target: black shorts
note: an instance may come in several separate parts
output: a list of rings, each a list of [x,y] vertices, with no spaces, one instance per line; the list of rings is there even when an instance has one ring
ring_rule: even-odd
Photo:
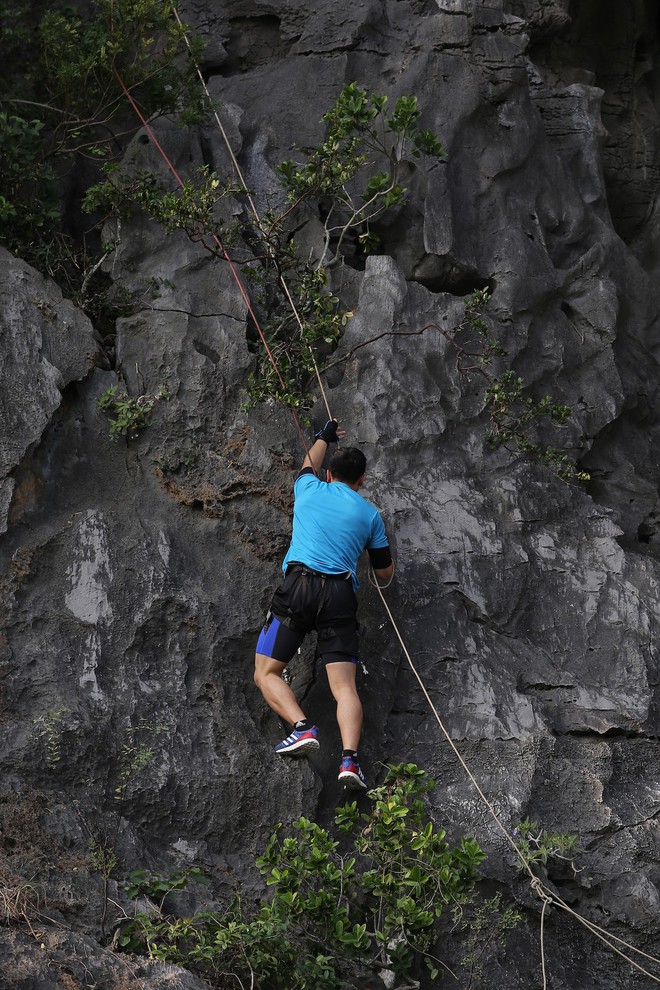
[[[306,634],[314,630],[318,631],[317,655],[324,663],[341,662],[357,663],[359,650],[357,614],[357,599],[350,576],[323,575],[299,564],[292,564],[287,569],[284,581],[275,591],[267,618],[258,640],[256,652],[284,663],[289,662],[301,644]]]

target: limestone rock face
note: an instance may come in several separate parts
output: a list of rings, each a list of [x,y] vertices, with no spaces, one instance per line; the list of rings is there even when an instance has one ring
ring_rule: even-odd
[[[0,533],[6,532],[8,522],[7,515],[14,496],[15,512],[20,512],[20,504],[37,496],[27,484],[16,492],[14,472],[31,446],[38,441],[62,402],[62,392],[71,382],[84,379],[90,370],[97,349],[91,324],[84,315],[65,299],[56,286],[4,250],[0,248],[0,300],[2,311],[2,363],[0,367],[0,407],[2,426],[0,441]]]
[[[643,950],[659,955],[660,781],[658,487],[660,476],[659,393],[658,64],[653,3],[637,0],[625,19],[622,5],[532,0],[375,0],[304,5],[295,0],[191,1],[181,13],[209,38],[204,72],[259,208],[278,195],[274,166],[323,135],[320,118],[348,81],[396,96],[417,94],[424,125],[440,135],[448,158],[410,170],[408,204],[379,225],[383,254],[349,262],[334,278],[354,311],[325,379],[330,406],[370,461],[365,493],[382,511],[398,558],[397,577],[386,595],[405,643],[448,731],[508,830],[525,817],[580,838],[579,873],[556,861],[541,872],[572,907]],[[28,951],[19,932],[0,939],[8,986],[55,986],[57,966],[68,956],[120,985],[122,963],[104,951],[126,898],[123,881],[131,869],[204,865],[213,881],[210,890],[192,887],[187,907],[224,902],[239,883],[248,897],[263,893],[252,862],[275,824],[305,814],[326,822],[340,797],[335,777],[340,747],[328,686],[309,645],[292,663],[292,681],[324,739],[318,757],[285,765],[271,753],[283,730],[251,683],[254,646],[288,544],[293,479],[304,452],[288,413],[274,404],[244,409],[255,344],[245,303],[225,262],[139,218],[123,223],[109,271],[134,311],[118,322],[114,356],[96,364],[93,328],[54,288],[19,260],[2,255],[0,475],[0,673],[3,744],[0,752],[3,871],[15,886],[36,875],[45,949]],[[438,779],[432,815],[454,837],[473,833],[489,853],[483,876],[515,897],[526,917],[505,950],[487,958],[483,985],[525,989],[539,986],[538,900],[516,872],[511,852],[438,727],[365,572],[361,576],[365,725],[362,757],[371,782],[388,762],[414,761]],[[458,373],[447,331],[462,320],[466,294],[487,284],[493,290],[489,325],[536,398],[549,394],[573,407],[569,423],[553,438],[593,475],[588,488],[566,484],[547,469],[489,447],[483,380]],[[546,919],[545,944],[553,986],[569,989],[643,987],[646,981],[568,917],[554,912]],[[184,175],[203,163],[229,175],[230,161],[217,129],[189,130],[161,120],[157,136]],[[155,404],[151,425],[135,441],[112,440],[96,400],[113,383],[136,395],[169,394]],[[166,166],[143,132],[129,147],[125,161],[169,181]],[[144,969],[135,987],[196,986],[193,976]],[[89,839],[118,856],[107,890]],[[315,251],[321,221],[310,213],[299,236]],[[226,202],[227,221],[243,219],[239,202]],[[311,419],[326,419],[319,399]]]

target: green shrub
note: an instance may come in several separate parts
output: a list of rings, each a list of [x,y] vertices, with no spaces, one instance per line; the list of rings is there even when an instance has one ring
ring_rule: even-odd
[[[98,407],[108,414],[110,423],[110,436],[114,439],[124,436],[128,439],[135,439],[150,423],[153,410],[157,402],[168,398],[169,394],[165,388],[161,386],[157,393],[152,395],[143,395],[133,398],[126,392],[113,385],[106,389],[97,401]]]
[[[191,37],[191,56],[183,32],[173,16],[173,5],[165,0],[93,0],[82,15],[61,2],[46,10],[43,4],[0,3],[0,27],[6,49],[0,69],[0,97],[6,109],[0,116],[0,243],[57,280],[64,292],[74,297],[102,254],[99,235],[82,237],[70,233],[83,225],[77,186],[94,174],[94,164],[112,160],[123,152],[127,140],[140,126],[118,84],[115,68],[147,117],[174,113],[180,121],[189,123],[203,120],[206,99],[196,79],[193,61],[200,51],[200,40]]]
[[[39,239],[50,238],[61,222],[59,190],[53,165],[43,155],[43,132],[45,125],[41,119],[29,119],[2,111],[0,115],[0,231],[4,232],[4,244],[12,251],[28,250]]]
[[[464,838],[453,848],[426,815],[423,797],[435,784],[413,764],[389,767],[385,783],[368,793],[372,804],[366,813],[360,813],[355,802],[337,809],[334,833],[303,817],[294,822],[292,835],[279,825],[257,863],[271,894],[256,910],[248,911],[237,898],[226,913],[205,912],[186,918],[139,914],[128,926],[122,925],[122,945],[197,970],[219,988],[250,986],[272,990],[348,990],[364,986],[364,980],[385,970],[409,977],[425,963],[434,979],[442,964],[433,956],[443,913],[459,910],[474,899],[475,870],[485,857],[475,839]],[[157,890],[170,889],[167,880]]]
[[[183,187],[168,189],[147,173],[132,174],[112,164],[105,167],[105,181],[88,190],[84,204],[86,212],[101,211],[108,217],[129,218],[139,211],[161,224],[168,233],[180,230],[215,254],[219,252],[216,237],[238,262],[251,286],[254,307],[279,373],[274,368],[252,326],[256,366],[248,381],[248,391],[253,402],[275,399],[295,408],[307,402],[310,377],[319,354],[333,349],[349,316],[330,286],[329,270],[343,260],[351,237],[363,254],[379,248],[379,238],[370,226],[388,210],[407,201],[407,189],[399,182],[402,168],[423,154],[434,158],[444,154],[437,136],[418,127],[420,113],[415,96],[400,97],[390,113],[387,96],[371,94],[353,82],[346,86],[323,119],[327,137],[318,147],[301,149],[300,161],[286,160],[275,169],[289,203],[278,212],[268,208],[262,217],[229,226],[223,224],[218,207],[223,196],[246,197],[249,192],[202,168],[198,180],[185,179]],[[323,234],[317,259],[301,258],[296,251],[295,232],[307,216],[323,217]],[[300,323],[292,310],[289,297],[294,300]]]

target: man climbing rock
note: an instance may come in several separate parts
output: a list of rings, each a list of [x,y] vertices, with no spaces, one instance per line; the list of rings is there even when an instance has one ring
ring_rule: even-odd
[[[336,715],[342,739],[343,753],[338,780],[351,789],[366,789],[357,751],[362,727],[362,706],[356,689],[356,670],[359,649],[357,620],[356,573],[359,557],[366,548],[378,579],[388,582],[394,571],[385,528],[379,513],[358,491],[364,482],[367,460],[357,448],[338,448],[330,458],[326,483],[316,477],[330,444],[345,436],[335,420],[329,420],[315,438],[294,485],[294,510],[292,540],[283,563],[284,580],[276,590],[255,651],[255,682],[271,709],[292,725],[292,732],[274,750],[281,755],[298,756],[320,747],[317,727],[306,717],[289,685],[282,678],[283,672],[308,632],[318,630],[317,655],[326,668],[329,685],[337,705]]]

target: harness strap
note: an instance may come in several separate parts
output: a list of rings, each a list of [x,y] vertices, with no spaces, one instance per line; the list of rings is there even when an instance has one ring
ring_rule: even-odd
[[[287,565],[287,573],[301,573],[304,575],[309,575],[319,577],[323,579],[349,580],[353,577],[350,571],[338,573],[326,573],[318,571],[300,563],[295,562]]]

